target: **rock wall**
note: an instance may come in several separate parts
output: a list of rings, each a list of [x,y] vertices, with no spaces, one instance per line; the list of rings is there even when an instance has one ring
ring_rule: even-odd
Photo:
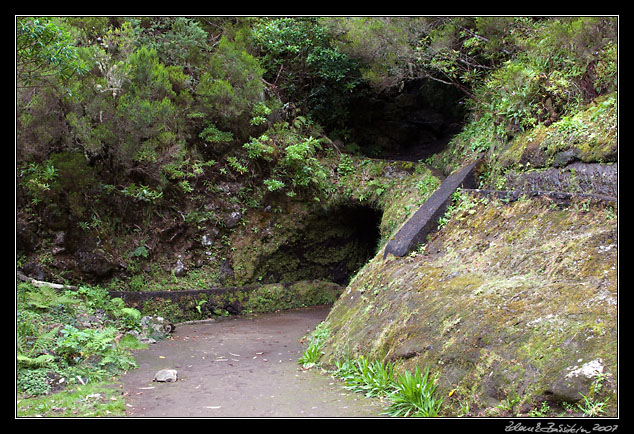
[[[574,406],[587,396],[594,402],[606,402],[605,415],[615,415],[617,402],[617,253],[618,237],[615,205],[587,197],[571,197],[564,204],[557,204],[547,197],[525,198],[511,202],[491,196],[463,192],[456,206],[458,210],[443,229],[432,235],[424,249],[402,257],[377,255],[355,278],[335,305],[325,323],[331,335],[324,345],[324,364],[333,364],[337,359],[362,355],[393,361],[402,369],[429,368],[438,375],[438,393],[444,398],[443,415],[456,416],[468,409],[470,415],[489,416],[525,414],[545,402],[560,414],[566,411],[566,403]]]
[[[538,191],[584,192],[618,198],[618,164],[607,164],[575,162],[562,167],[555,167],[539,170],[525,172],[510,170],[505,174],[505,187],[510,190]]]

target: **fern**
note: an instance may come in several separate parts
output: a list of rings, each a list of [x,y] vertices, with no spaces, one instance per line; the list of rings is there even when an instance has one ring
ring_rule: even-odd
[[[27,338],[18,332],[16,341],[17,343],[17,359],[19,363],[28,366],[38,366],[49,362],[52,360],[46,360],[48,357],[41,358],[42,356],[33,357],[34,355],[54,347],[56,337],[60,327],[56,327],[41,335],[29,346],[27,342]],[[43,356],[47,356],[45,353]]]
[[[40,309],[46,310],[61,305],[65,306],[75,304],[79,302],[79,300],[66,294],[60,294],[56,289],[46,286],[34,286],[25,293],[25,301],[27,305]]]
[[[16,357],[18,365],[29,368],[33,368],[44,367],[50,364],[55,358],[55,357],[49,354],[43,354],[33,358],[18,352]]]
[[[17,341],[18,345],[16,358],[19,365],[25,367],[44,367],[51,363],[56,358],[49,354],[40,354],[36,356],[35,355],[53,347],[59,327],[56,327],[39,336],[32,345],[28,349],[27,346],[26,339],[18,333]]]
[[[41,351],[48,348],[51,348],[54,344],[60,327],[58,326],[39,336],[32,347],[34,351]]]

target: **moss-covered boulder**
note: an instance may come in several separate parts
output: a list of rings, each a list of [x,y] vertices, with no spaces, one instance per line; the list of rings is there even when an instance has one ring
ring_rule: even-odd
[[[442,229],[430,237],[425,247],[403,258],[386,257],[380,252],[358,273],[334,306],[326,321],[330,335],[324,346],[324,365],[334,364],[336,360],[361,355],[394,361],[400,369],[429,368],[438,374],[438,390],[444,397],[443,414],[449,416],[471,413],[475,415],[526,414],[546,402],[553,412],[560,414],[573,407],[578,411],[592,403],[599,404],[603,415],[616,415],[617,354],[617,222],[613,205],[587,199],[575,199],[561,207],[547,199],[520,200],[510,203],[496,199],[463,193],[453,208],[454,215]]]

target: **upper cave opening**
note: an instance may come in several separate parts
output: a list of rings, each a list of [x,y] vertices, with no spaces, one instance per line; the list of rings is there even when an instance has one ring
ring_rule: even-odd
[[[350,115],[348,124],[346,146],[350,146],[358,152],[369,157],[418,161],[442,150],[451,138],[461,130],[466,112],[463,102],[465,95],[457,89],[429,79],[424,78],[407,81],[400,89],[393,89],[379,93],[368,90],[359,93],[350,106]]]

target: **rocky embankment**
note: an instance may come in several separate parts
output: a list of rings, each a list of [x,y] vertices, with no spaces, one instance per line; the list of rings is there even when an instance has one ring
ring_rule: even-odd
[[[512,405],[512,413],[525,413],[545,402],[553,408],[579,403],[585,395],[608,404],[611,414],[615,413],[617,374],[617,224],[613,208],[600,201],[574,200],[566,207],[557,206],[549,199],[520,200],[510,203],[474,193],[461,195],[456,214],[424,247],[404,257],[384,256],[382,251],[359,273],[335,305],[326,322],[331,334],[325,345],[326,360],[332,364],[339,357],[366,354],[379,359],[396,361],[405,369],[428,365],[438,375],[438,389],[445,398],[445,414],[456,415],[469,409],[470,414],[500,415],[505,404]]]

